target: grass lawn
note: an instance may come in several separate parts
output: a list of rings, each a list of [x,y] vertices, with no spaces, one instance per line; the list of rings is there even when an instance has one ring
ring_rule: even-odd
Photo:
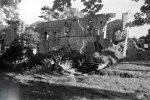
[[[48,73],[35,74],[33,75],[23,76],[19,74],[15,75],[15,73],[10,73],[0,72],[0,88],[4,88],[8,90],[7,92],[8,96],[4,98],[0,95],[0,100],[2,99],[7,100],[141,100],[150,100],[150,62],[138,61],[131,61],[129,62],[123,62],[119,64],[112,68],[109,68],[102,70],[103,74],[99,75],[91,75],[75,76],[69,75],[71,76],[58,76],[52,75]],[[124,73],[128,74],[127,76],[122,73]]]

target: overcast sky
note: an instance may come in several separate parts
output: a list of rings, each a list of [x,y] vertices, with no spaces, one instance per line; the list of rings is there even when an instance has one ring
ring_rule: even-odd
[[[36,21],[40,20],[41,19],[37,17],[42,14],[41,9],[44,5],[52,6],[53,0],[22,0],[21,4],[19,4],[20,12],[20,18],[25,21],[26,24],[30,24]],[[135,2],[134,2],[130,0],[102,0],[104,5],[104,7],[98,12],[101,13],[115,13],[117,14],[117,18],[121,18],[121,14],[126,12],[129,11],[130,11],[130,13],[134,14],[136,12],[140,11],[140,7],[143,5],[143,1],[137,2],[139,3]],[[132,28],[128,31],[130,31],[130,37],[136,36],[137,37],[141,36],[141,34],[143,35],[147,34],[147,30],[149,26],[146,25],[146,26],[136,28]],[[72,7],[77,8],[80,10],[84,7],[83,6],[81,2],[80,1],[82,0],[77,0],[74,2],[73,3]],[[132,17],[128,20],[132,20],[134,17],[130,16]]]

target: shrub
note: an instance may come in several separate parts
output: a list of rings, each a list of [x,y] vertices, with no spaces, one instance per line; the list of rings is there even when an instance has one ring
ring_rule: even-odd
[[[21,38],[23,42],[24,41],[27,43],[25,43],[27,46],[28,47],[31,49],[37,48],[37,44],[38,44],[40,40],[39,36],[40,36],[38,32],[34,32],[33,30],[29,30],[28,28],[28,30],[21,34]]]
[[[25,70],[28,66],[29,68],[28,63],[32,57],[33,55],[33,53],[31,49],[27,47],[22,46],[21,44],[16,44],[18,45],[14,45],[10,46],[10,48],[6,50],[4,54],[2,55],[1,60],[0,62],[2,66],[0,68],[1,70],[14,71],[22,72],[22,70]]]

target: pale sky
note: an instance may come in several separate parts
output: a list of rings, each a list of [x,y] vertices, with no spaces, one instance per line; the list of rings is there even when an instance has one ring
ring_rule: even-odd
[[[36,21],[40,20],[42,19],[37,17],[42,14],[41,7],[44,7],[42,6],[47,5],[51,7],[53,3],[53,0],[22,0],[21,4],[19,4],[20,12],[20,17],[26,24],[30,24]],[[130,15],[134,14],[134,13],[139,11],[141,6],[143,5],[143,1],[137,2],[139,3],[135,2],[134,2],[130,0],[102,0],[102,2],[104,5],[104,7],[98,12],[101,13],[115,13],[117,14],[117,18],[121,18],[121,14],[126,12],[129,11],[130,11],[131,14]],[[130,33],[129,36],[132,37],[134,36],[139,37],[142,35],[148,34],[147,33],[147,31],[149,26],[145,25],[145,26],[134,28],[129,29]],[[82,0],[77,0],[73,2],[72,7],[77,8],[79,9],[77,10],[81,10],[83,7],[82,3],[80,1]],[[128,20],[133,20],[134,17],[132,15],[131,18]]]

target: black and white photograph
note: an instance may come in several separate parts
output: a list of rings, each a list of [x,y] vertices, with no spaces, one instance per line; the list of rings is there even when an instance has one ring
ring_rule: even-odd
[[[150,0],[0,0],[0,100],[150,100]]]

